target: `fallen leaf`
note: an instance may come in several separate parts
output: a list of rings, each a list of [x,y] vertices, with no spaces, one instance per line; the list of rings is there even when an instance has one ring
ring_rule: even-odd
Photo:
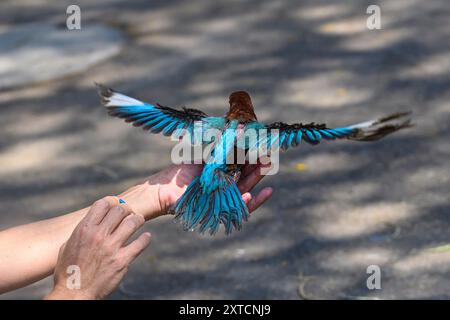
[[[297,163],[295,166],[296,170],[299,171],[303,171],[307,170],[306,165],[303,163]]]

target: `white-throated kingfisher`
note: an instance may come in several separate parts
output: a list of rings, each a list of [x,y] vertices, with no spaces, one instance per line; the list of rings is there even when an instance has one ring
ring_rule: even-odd
[[[122,118],[136,126],[154,133],[161,133],[167,136],[172,134],[177,130],[185,130],[193,135],[195,121],[200,121],[204,129],[212,128],[221,132],[221,136],[214,146],[200,176],[193,179],[171,210],[184,224],[185,229],[197,229],[202,233],[208,230],[210,234],[216,233],[222,223],[227,235],[234,229],[241,229],[243,221],[247,220],[249,213],[236,184],[244,164],[232,163],[224,161],[230,153],[235,152],[240,135],[250,130],[257,133],[257,145],[245,142],[243,148],[247,151],[264,143],[268,149],[275,146],[282,150],[299,145],[302,141],[314,145],[323,140],[347,139],[361,141],[375,141],[393,132],[412,126],[409,119],[398,122],[392,121],[410,114],[408,112],[398,113],[359,124],[336,128],[328,128],[325,124],[303,123],[289,124],[278,122],[266,124],[258,122],[249,93],[242,91],[233,92],[229,98],[229,110],[224,117],[210,117],[200,110],[187,108],[176,109],[156,104],[144,103],[98,84],[103,105],[108,109],[110,116]],[[267,131],[264,136],[258,132]]]

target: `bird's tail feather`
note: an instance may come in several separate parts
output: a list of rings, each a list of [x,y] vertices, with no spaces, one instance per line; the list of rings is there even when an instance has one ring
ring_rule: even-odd
[[[346,137],[351,140],[362,141],[375,141],[380,139],[387,135],[397,131],[405,128],[412,127],[411,119],[405,118],[412,113],[410,112],[402,112],[398,113],[392,114],[379,119],[364,122],[347,127],[354,130],[351,134]]]
[[[210,192],[203,189],[200,182],[200,177],[196,177],[190,184],[184,193],[171,210],[175,215],[175,219],[182,221],[185,230],[193,230],[197,229],[201,233],[208,231],[212,235],[217,232],[221,223],[224,225],[226,235],[230,234],[234,229],[240,230],[242,226],[242,222],[248,219],[249,213],[246,205],[242,199],[241,194],[233,178],[217,169],[214,174],[216,179],[220,179],[218,187]]]

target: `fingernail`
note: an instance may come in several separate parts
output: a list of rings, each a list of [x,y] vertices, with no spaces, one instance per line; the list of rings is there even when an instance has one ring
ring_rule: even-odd
[[[124,200],[120,198],[119,199],[119,203],[121,204],[125,204],[126,203],[125,200]]]

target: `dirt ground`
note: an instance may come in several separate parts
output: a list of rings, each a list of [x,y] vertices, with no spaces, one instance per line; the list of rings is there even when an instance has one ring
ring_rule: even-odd
[[[99,102],[93,82],[102,82],[120,91],[147,101],[169,105],[198,107],[213,115],[225,113],[229,92],[245,89],[251,93],[259,119],[263,121],[283,121],[324,122],[333,127],[355,123],[396,111],[412,110],[416,127],[375,143],[361,143],[349,141],[326,142],[314,147],[303,145],[282,155],[280,173],[265,179],[261,186],[274,186],[275,192],[269,202],[257,211],[241,232],[228,237],[220,234],[212,238],[185,231],[168,216],[149,222],[145,228],[153,233],[153,243],[131,267],[127,276],[112,298],[165,299],[323,299],[450,298],[450,249],[432,249],[450,243],[450,187],[450,25],[448,0],[340,1],[162,1],[77,1],[81,9],[82,31],[99,24],[117,29],[125,40],[120,51],[111,58],[59,79],[0,90],[0,229],[59,215],[86,206],[104,195],[119,193],[137,181],[170,165],[171,140],[151,135],[106,115]],[[0,3],[0,29],[31,22],[64,23],[66,7],[73,1],[9,0]],[[39,299],[51,288],[52,280],[48,278],[33,285],[4,295],[0,298]],[[366,9],[369,4],[381,5],[382,30],[368,30]],[[381,290],[369,290],[366,285],[368,265],[378,265],[381,270]]]

